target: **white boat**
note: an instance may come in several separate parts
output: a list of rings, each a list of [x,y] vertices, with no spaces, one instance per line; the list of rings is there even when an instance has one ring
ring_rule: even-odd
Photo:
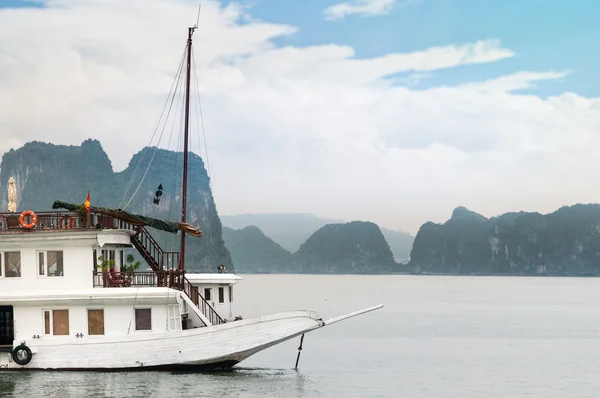
[[[186,223],[186,188],[188,127],[186,123],[184,145],[184,181],[182,189],[182,222],[167,222],[122,211],[92,207],[88,200],[83,208],[69,203],[55,202],[52,211],[31,211],[15,212],[14,186],[8,212],[0,214],[0,370],[100,370],[228,368],[264,349],[292,338],[354,316],[381,308],[381,304],[325,321],[313,311],[289,311],[248,319],[234,316],[232,309],[234,285],[242,278],[224,269],[215,274],[194,274],[185,272],[185,235],[202,236],[198,229]],[[180,252],[165,252],[148,231],[150,227],[181,234]],[[151,269],[144,272],[128,269],[125,251],[134,247]],[[189,99],[190,55],[194,28],[189,28],[187,47],[187,94]],[[186,104],[186,121],[189,116],[189,100]]]

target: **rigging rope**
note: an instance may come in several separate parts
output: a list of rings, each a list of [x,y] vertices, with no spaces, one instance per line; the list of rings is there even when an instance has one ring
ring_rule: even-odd
[[[178,182],[181,180],[178,172],[178,167],[181,163],[179,152],[181,137],[181,133],[177,137],[175,156],[175,160],[171,177],[172,182],[171,197],[172,199],[169,203],[167,220],[172,220],[173,212],[176,204],[175,193],[179,192],[178,187]],[[173,140],[173,134],[175,131],[176,118],[174,116],[171,131],[171,132],[167,146],[168,149],[171,149],[171,143]],[[166,249],[169,251],[173,251],[174,237],[168,237],[166,240]],[[176,107],[176,114],[181,106],[183,109],[184,100],[184,96],[180,96],[179,100]]]
[[[124,210],[131,202],[134,199],[142,185],[149,170],[152,164],[154,158],[158,149],[158,145],[159,145],[161,141],[165,131],[167,122],[165,120],[165,124],[162,129],[157,143],[152,154],[152,156],[144,173],[135,191],[131,196],[129,200],[122,209]],[[167,119],[170,114],[177,92],[177,88],[179,87],[179,83],[182,79],[182,74],[184,62],[185,57],[184,57],[181,64],[176,77],[177,79],[177,84],[174,91],[170,101],[167,116]],[[153,137],[156,133],[156,130],[153,135]],[[157,126],[158,129],[158,123]]]
[[[180,184],[183,172],[183,170],[181,167],[181,174],[179,174],[180,165],[184,164],[183,163],[183,149],[180,153],[180,148],[182,148],[184,138],[183,134],[179,134],[177,138],[176,161],[174,167],[174,173],[176,178],[173,178],[174,189],[173,192],[181,192],[179,183]],[[174,251],[174,245],[178,244],[178,238],[176,241],[176,237],[169,237],[167,245],[169,251]],[[181,112],[180,117],[180,132],[184,130],[185,117],[184,112]],[[168,219],[172,219],[171,215],[173,211],[173,206],[170,206]],[[175,118],[174,120],[173,126],[175,123]]]
[[[183,51],[178,70],[172,84],[167,98],[148,145],[150,147],[158,130],[168,104],[169,106],[167,117],[168,118],[177,89],[181,80],[181,74],[185,62],[186,50]],[[144,160],[148,151],[143,151],[143,152],[127,184],[123,191],[121,198],[117,207],[120,208],[125,200],[129,191],[133,184],[137,171]],[[135,196],[141,185],[152,163],[155,154],[164,132],[164,126],[154,149],[153,155],[143,176],[135,192],[131,197],[125,206],[126,207]],[[173,98],[171,98],[171,93],[173,94]]]
[[[204,121],[203,115],[202,106],[200,95],[199,84],[197,73],[194,75],[196,88],[197,110],[196,116],[198,125],[202,130],[204,144],[207,169],[207,173],[209,177],[209,187],[211,183],[210,175],[211,177],[210,165],[208,155],[208,151]],[[196,69],[195,55],[192,47],[192,60],[194,69]],[[200,140],[199,131],[198,132],[198,139],[199,155],[202,156]],[[198,117],[200,117],[200,122],[198,122]]]

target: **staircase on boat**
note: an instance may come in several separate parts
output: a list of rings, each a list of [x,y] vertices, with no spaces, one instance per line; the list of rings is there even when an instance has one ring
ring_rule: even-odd
[[[213,325],[226,323],[200,293],[198,288],[191,283],[185,276],[185,272],[177,269],[179,262],[179,252],[164,251],[144,226],[136,226],[122,220],[117,220],[119,224],[117,228],[135,231],[135,234],[131,236],[131,241],[133,245],[152,269],[156,277],[158,286],[163,286],[177,289],[183,291],[208,319]],[[134,285],[137,285],[134,280]]]

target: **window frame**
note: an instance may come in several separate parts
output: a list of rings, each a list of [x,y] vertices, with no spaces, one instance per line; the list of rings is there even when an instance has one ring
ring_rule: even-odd
[[[225,291],[224,286],[219,286],[218,289],[218,303],[221,304],[225,303]]]
[[[152,307],[137,307],[139,308],[134,308],[134,328],[135,332],[140,332],[144,333],[144,332],[148,333],[153,331],[152,326]],[[150,328],[148,329],[138,329],[138,325],[137,312],[139,310],[148,310],[150,314],[150,320],[149,325],[150,323]]]
[[[204,299],[207,301],[211,301],[212,297],[212,288],[204,288]]]
[[[105,324],[106,326],[105,317],[105,309],[103,308],[97,308],[89,307],[91,308],[86,308],[87,312],[88,333],[88,336],[105,336],[106,334],[106,329]],[[97,333],[92,334],[90,330],[90,311],[102,311],[102,334],[95,334]]]
[[[42,328],[43,332],[42,333],[43,337],[69,337],[71,332],[70,323],[70,312],[69,308],[42,308]],[[68,334],[58,334],[58,335],[54,333],[54,311],[67,311],[67,324]],[[45,317],[46,313],[49,313],[49,333],[46,333],[46,319]]]
[[[44,250],[36,250],[36,274],[38,278],[64,278],[65,270],[65,261],[64,250],[50,250],[46,249]],[[48,252],[61,252],[62,262],[62,275],[51,275],[53,276],[48,275]],[[43,271],[44,269],[44,274],[40,274],[40,254],[44,255],[43,256],[44,266]]]
[[[0,279],[18,279],[22,278],[23,272],[21,259],[22,261],[21,250],[2,250],[0,253]],[[6,270],[5,268],[7,263],[6,256],[9,253],[19,253],[19,276],[7,276]]]

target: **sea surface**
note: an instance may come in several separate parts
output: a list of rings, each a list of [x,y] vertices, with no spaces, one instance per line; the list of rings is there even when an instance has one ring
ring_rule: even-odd
[[[168,373],[146,372],[118,373],[80,373],[62,372],[0,373],[0,396],[19,397],[353,397],[600,397],[600,278],[570,278],[387,276],[244,275],[234,292],[234,314],[248,317],[288,309],[314,309],[327,318],[380,303],[386,305],[383,309],[347,320],[306,334],[298,371],[293,370],[299,339],[292,340],[257,354],[230,371],[199,373]]]

